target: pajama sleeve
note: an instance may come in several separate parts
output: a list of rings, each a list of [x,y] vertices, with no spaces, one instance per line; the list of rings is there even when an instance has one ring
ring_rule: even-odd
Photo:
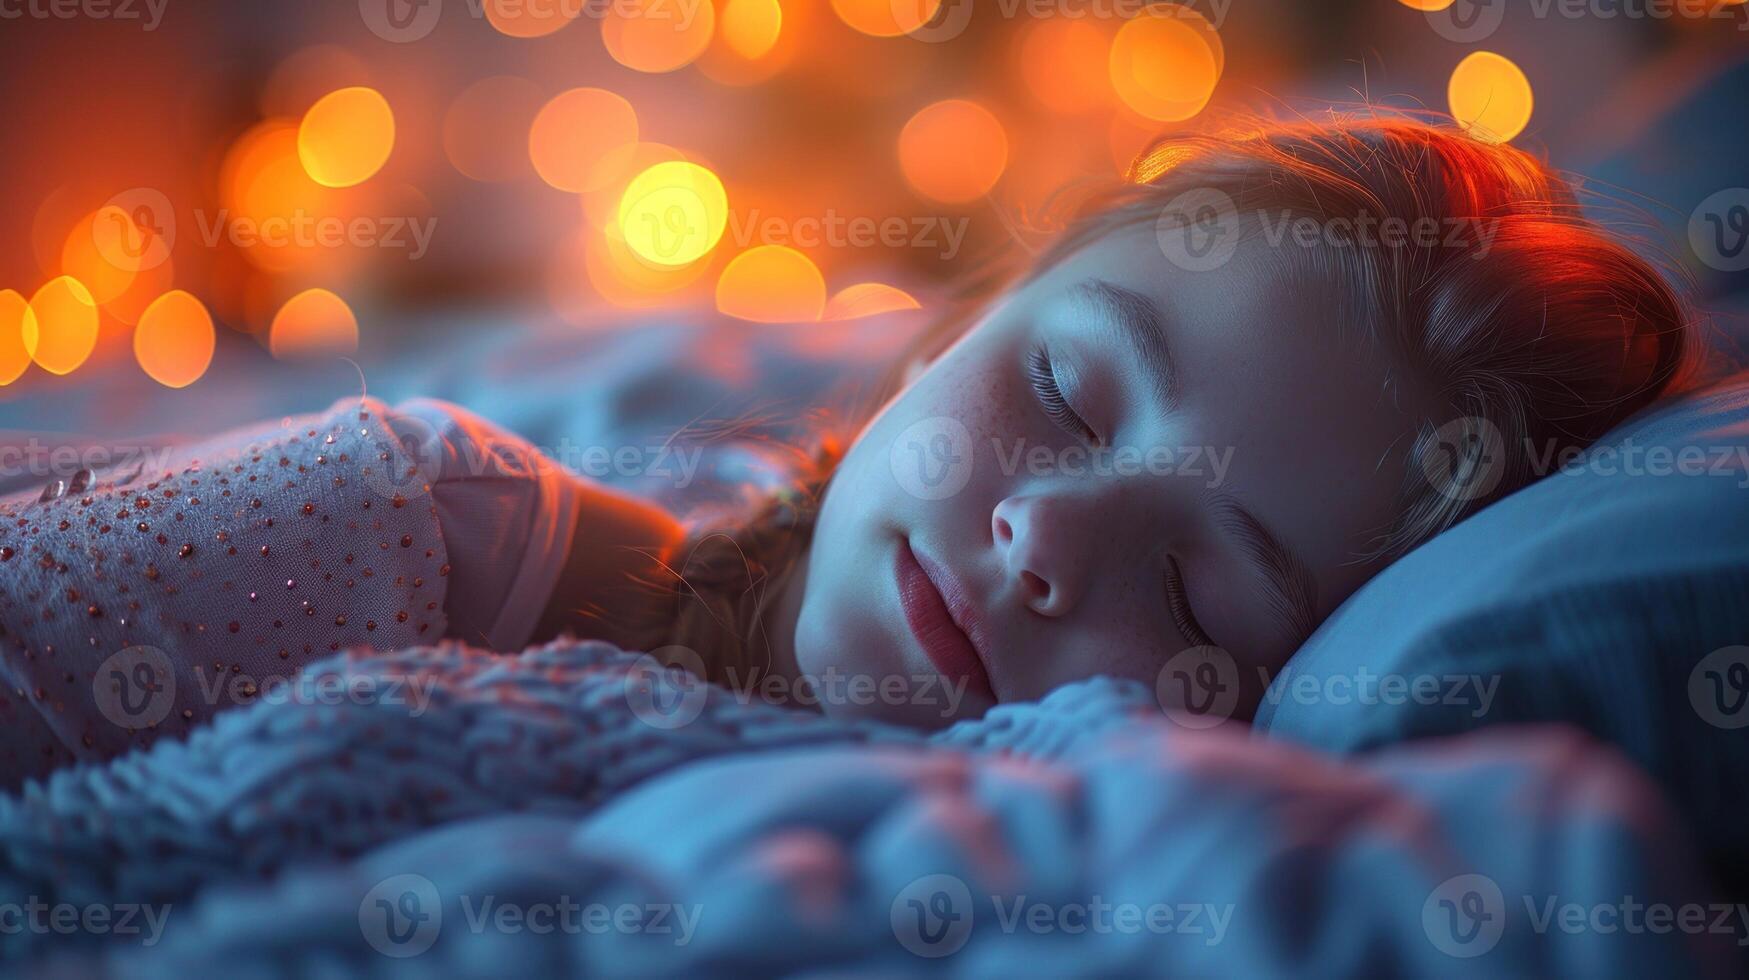
[[[190,445],[144,452],[117,466],[48,476],[41,490],[0,499],[0,762],[0,782],[9,787],[73,762],[106,759],[169,735],[183,735],[220,710],[265,699],[343,695],[301,690],[295,679],[301,666],[346,648],[391,649],[429,643],[448,634],[494,650],[516,650],[529,641],[555,584],[576,526],[579,481],[520,439],[453,405],[423,398],[392,407],[354,396],[315,414],[248,426]]]

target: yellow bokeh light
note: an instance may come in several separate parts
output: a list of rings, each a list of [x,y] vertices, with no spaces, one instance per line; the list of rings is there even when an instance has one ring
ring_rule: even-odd
[[[59,375],[69,374],[85,362],[95,348],[100,320],[96,302],[84,284],[69,276],[60,276],[43,285],[30,299],[31,316],[25,319],[21,333],[25,347],[35,362],[49,372]]]
[[[597,88],[575,88],[558,95],[541,108],[529,129],[528,152],[535,169],[545,182],[556,189],[575,193],[593,190],[612,178],[611,168],[601,165],[638,142],[639,125],[636,112],[627,100],[613,92]]]
[[[687,161],[663,161],[643,171],[629,183],[620,200],[617,223],[619,234],[638,257],[659,266],[684,266],[696,261],[716,246],[727,228],[728,206],[726,193],[720,179],[706,167]]]
[[[844,23],[860,32],[878,37],[892,37],[909,33],[930,22],[942,6],[942,0],[832,0],[832,7]]]
[[[1529,80],[1517,65],[1503,56],[1489,51],[1477,51],[1464,58],[1453,71],[1448,87],[1451,112],[1456,121],[1477,138],[1493,142],[1506,142],[1521,133],[1528,124],[1533,112],[1534,98]]]
[[[641,72],[660,73],[676,70],[696,60],[708,47],[715,30],[715,9],[711,0],[696,0],[692,3],[679,4],[669,0],[614,0],[602,18],[602,38],[607,51],[621,65]]]
[[[140,316],[133,338],[133,346],[136,360],[147,375],[166,387],[182,389],[204,375],[212,360],[216,341],[213,322],[206,308],[197,298],[182,290],[172,290],[155,299]]]
[[[0,386],[11,384],[24,374],[33,359],[24,339],[27,328],[34,338],[37,331],[28,301],[17,290],[0,290]]]
[[[326,289],[315,288],[296,294],[282,306],[272,321],[269,337],[269,347],[273,357],[283,359],[356,353],[358,345],[358,324],[353,312],[343,299]]]
[[[1174,4],[1151,4],[1139,15],[1122,26],[1112,42],[1108,59],[1108,74],[1113,87],[1126,106],[1155,121],[1181,121],[1193,117],[1208,104],[1224,69],[1224,47],[1215,28],[1197,11]]]
[[[1399,0],[1406,6],[1419,11],[1432,12],[1443,10],[1451,6],[1456,0]]]
[[[899,157],[904,176],[919,193],[943,203],[964,203],[982,197],[994,186],[1007,165],[1008,143],[1005,131],[993,114],[973,101],[951,99],[931,104],[914,115],[906,124],[899,138]]]
[[[761,245],[735,256],[723,270],[716,286],[716,308],[724,314],[751,321],[773,323],[819,321],[826,307],[826,291],[824,278],[817,266],[801,252],[787,246]]]
[[[492,76],[475,82],[457,96],[446,113],[443,126],[443,140],[446,156],[457,170],[471,179],[483,182],[509,181],[529,172],[530,156],[527,138],[543,102],[540,88],[529,79],[513,76]]]
[[[865,282],[846,287],[835,294],[826,303],[821,319],[829,321],[855,319],[891,312],[921,309],[921,305],[911,294],[892,286],[877,282]]]
[[[388,160],[395,145],[395,120],[387,99],[369,87],[351,87],[332,92],[316,102],[304,116],[297,135],[298,156],[311,179],[324,186],[338,188],[354,186],[376,174]]]
[[[110,236],[138,238],[137,228],[131,235],[125,231],[116,234],[110,230],[113,222],[134,228],[132,218],[118,208],[107,206],[79,220],[69,233],[62,249],[60,271],[78,280],[89,292],[94,302],[101,305],[109,302],[124,293],[134,280],[140,263],[122,250],[103,246]]]
[[[1040,19],[1024,32],[1018,52],[1018,61],[1023,79],[1032,95],[1047,108],[1060,113],[1083,112],[1106,104],[1112,94],[1108,68],[1109,37],[1107,32],[1088,20],[1059,18]]]
[[[781,33],[783,12],[778,0],[728,0],[722,11],[720,30],[728,47],[741,57],[752,60],[763,57],[775,46]]]
[[[566,26],[583,12],[584,4],[576,0],[484,0],[484,11],[487,19],[495,29],[508,36],[520,38],[534,38],[554,33]]]

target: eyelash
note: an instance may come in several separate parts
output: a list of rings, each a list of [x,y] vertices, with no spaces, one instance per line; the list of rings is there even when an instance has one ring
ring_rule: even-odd
[[[1041,345],[1033,348],[1028,357],[1027,374],[1044,411],[1059,427],[1095,445],[1100,444],[1100,438],[1090,425],[1069,405],[1056,379],[1053,365],[1046,346]]]
[[[1181,571],[1175,558],[1167,557],[1166,586],[1168,605],[1175,623],[1185,637],[1195,646],[1218,646],[1199,625],[1191,608]]]

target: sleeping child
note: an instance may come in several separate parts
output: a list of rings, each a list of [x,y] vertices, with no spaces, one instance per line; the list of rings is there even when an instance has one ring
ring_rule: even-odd
[[[1565,179],[1523,152],[1420,121],[1368,119],[1275,125],[1167,141],[1141,156],[1124,184],[1089,201],[1046,253],[922,337],[868,411],[822,427],[792,485],[733,517],[689,521],[574,476],[507,432],[453,404],[348,399],[323,414],[254,426],[175,453],[172,466],[74,474],[0,505],[0,713],[9,733],[0,762],[10,785],[74,762],[109,758],[261,696],[260,684],[345,648],[414,646],[450,635],[503,653],[567,634],[654,652],[724,686],[804,709],[933,728],[1097,674],[1155,682],[1174,657],[1195,659],[1179,710],[1219,690],[1228,716],[1247,718],[1269,677],[1340,603],[1394,558],[1532,478],[1545,447],[1583,447],[1690,375],[1689,314],[1658,270],[1584,218]],[[1221,466],[1174,467],[1189,447],[1209,447]]]

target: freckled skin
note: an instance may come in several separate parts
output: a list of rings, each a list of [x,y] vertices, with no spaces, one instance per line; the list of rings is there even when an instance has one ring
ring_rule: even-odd
[[[1187,600],[1203,631],[1238,661],[1246,706],[1262,692],[1257,671],[1279,668],[1302,639],[1269,615],[1261,578],[1216,519],[1213,467],[1206,457],[1190,472],[1069,473],[1066,466],[1005,466],[1000,446],[1045,447],[1054,461],[1083,442],[1046,413],[1027,370],[1029,351],[1045,344],[1069,404],[1109,446],[1231,453],[1220,488],[1238,498],[1306,563],[1315,583],[1317,622],[1382,567],[1357,558],[1393,518],[1416,421],[1440,414],[1437,395],[1411,379],[1355,325],[1332,322],[1341,304],[1334,284],[1291,278],[1265,243],[1246,243],[1221,269],[1192,273],[1166,262],[1148,227],[1109,235],[1014,292],[885,408],[855,441],[828,489],[807,562],[777,610],[796,622],[787,670],[814,677],[827,672],[909,678],[937,673],[906,625],[892,566],[902,541],[954,568],[980,608],[991,638],[989,673],[998,701],[1036,699],[1062,684],[1103,673],[1151,684],[1170,656],[1197,643],[1176,625],[1166,598],[1166,557],[1182,568]],[[1144,295],[1161,311],[1179,369],[1178,408],[1169,412],[1150,399],[1150,371],[1073,287],[1093,275]],[[900,477],[917,423],[946,417],[964,426],[972,453],[963,488],[941,499],[923,499]],[[949,713],[939,698],[929,703],[826,703],[824,711],[933,727],[989,710],[988,701],[969,695]]]

